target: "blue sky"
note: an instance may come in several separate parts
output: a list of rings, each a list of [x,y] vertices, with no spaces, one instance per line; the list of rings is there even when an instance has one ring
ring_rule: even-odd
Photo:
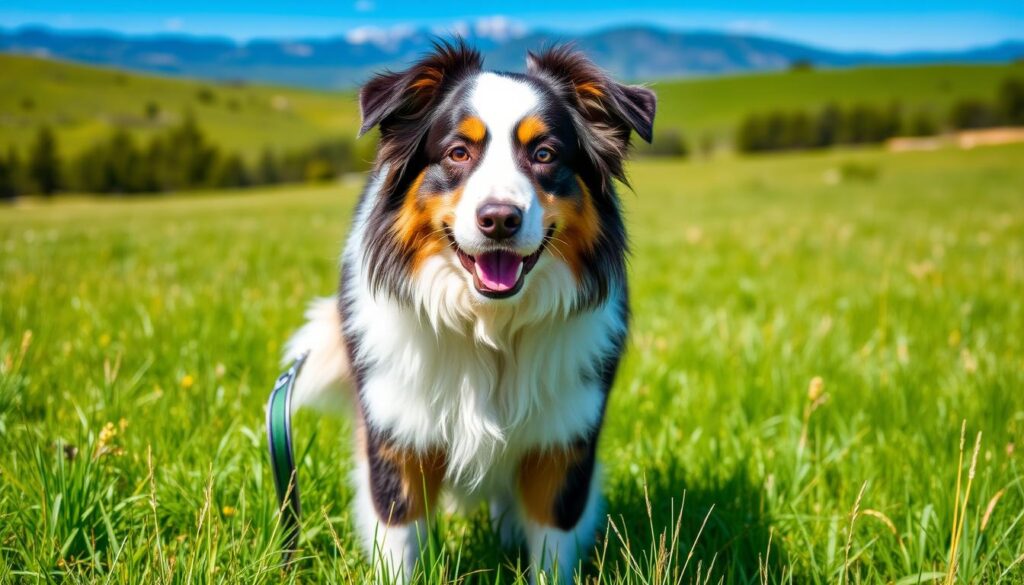
[[[680,29],[713,29],[777,36],[833,48],[885,51],[976,46],[1010,38],[1024,38],[1024,0],[985,0],[972,2],[902,0],[847,2],[809,2],[695,1],[521,0],[503,3],[481,1],[456,3],[396,0],[277,1],[261,0],[191,0],[138,2],[101,0],[4,0],[0,10],[0,27],[36,24],[72,29],[101,29],[132,33],[179,33],[226,36],[238,39],[258,37],[299,38],[345,34],[355,28],[417,26],[446,28],[456,24],[499,15],[522,27],[577,31],[624,24],[645,23]]]

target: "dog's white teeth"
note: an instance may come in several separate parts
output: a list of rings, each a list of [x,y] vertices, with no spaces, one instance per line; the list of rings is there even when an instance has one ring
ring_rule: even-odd
[[[518,281],[521,276],[523,272],[524,264],[524,262],[520,261],[517,270],[515,280]]]

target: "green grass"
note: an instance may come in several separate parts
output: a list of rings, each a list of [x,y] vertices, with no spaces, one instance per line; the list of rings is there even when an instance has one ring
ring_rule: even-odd
[[[1020,584],[1024,578],[1024,391],[1024,147],[902,154],[863,151],[690,163],[637,163],[631,167],[636,193],[623,193],[633,238],[632,279],[634,323],[627,357],[615,387],[601,446],[609,513],[615,526],[586,569],[587,578],[602,583],[809,583],[930,582],[947,571],[956,497],[961,421],[968,421],[964,483],[976,432],[983,433],[958,556],[960,582]],[[103,201],[83,198],[0,209],[0,581],[280,582],[273,495],[263,436],[263,403],[276,375],[280,345],[300,321],[306,300],[333,291],[338,257],[356,188],[332,186],[186,198]],[[303,414],[296,423],[305,516],[301,558],[289,581],[360,582],[367,569],[354,541],[347,476],[350,464],[347,423]],[[442,518],[427,556],[430,584],[470,573],[480,582],[513,582],[520,556],[499,550],[480,513]],[[813,409],[807,391],[816,376],[824,383]]]
[[[19,56],[0,55],[0,148],[12,144],[24,150],[31,143],[41,123],[55,127],[64,154],[71,157],[119,127],[127,128],[144,138],[180,120],[183,111],[191,110],[211,137],[222,147],[253,158],[265,147],[281,150],[302,147],[325,138],[354,136],[359,125],[356,95],[254,85],[241,86],[159,77]],[[751,111],[768,111],[776,108],[816,110],[829,101],[847,104],[862,101],[884,105],[897,98],[908,110],[930,111],[943,121],[952,102],[967,97],[992,99],[1000,82],[1010,76],[1024,76],[1024,68],[1018,65],[947,65],[816,71],[657,82],[651,85],[659,94],[658,128],[679,128],[694,140],[707,135],[730,138],[732,129]],[[144,111],[148,102],[159,104],[162,115],[153,121],[147,118]],[[212,91],[216,100],[206,104],[197,97],[203,88]]]

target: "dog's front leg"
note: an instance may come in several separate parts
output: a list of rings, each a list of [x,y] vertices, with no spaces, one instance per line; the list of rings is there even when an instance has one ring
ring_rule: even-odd
[[[406,582],[412,578],[421,543],[428,537],[427,528],[428,515],[434,511],[445,470],[445,461],[440,451],[422,453],[394,445],[380,432],[363,428],[364,454],[356,468],[356,517],[364,546],[382,582]]]
[[[532,580],[537,583],[537,574],[541,571],[561,583],[571,583],[574,571],[581,557],[585,556],[592,545],[601,515],[600,477],[595,458],[596,432],[594,437],[581,440],[570,446],[546,449],[528,454],[520,463],[518,481],[522,519],[531,561]]]

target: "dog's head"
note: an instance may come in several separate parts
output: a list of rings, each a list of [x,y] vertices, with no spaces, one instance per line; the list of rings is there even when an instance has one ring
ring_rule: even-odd
[[[459,298],[476,307],[517,304],[530,295],[557,294],[575,308],[599,302],[624,281],[626,240],[613,179],[625,180],[623,165],[633,131],[650,142],[656,99],[649,89],[616,83],[578,52],[562,47],[529,56],[527,74],[484,72],[479,53],[460,44],[437,44],[435,51],[407,70],[375,76],[361,89],[362,134],[379,126],[380,138],[371,208],[366,219],[365,257],[370,286],[405,299],[425,294],[422,289],[442,286],[445,299]]]

